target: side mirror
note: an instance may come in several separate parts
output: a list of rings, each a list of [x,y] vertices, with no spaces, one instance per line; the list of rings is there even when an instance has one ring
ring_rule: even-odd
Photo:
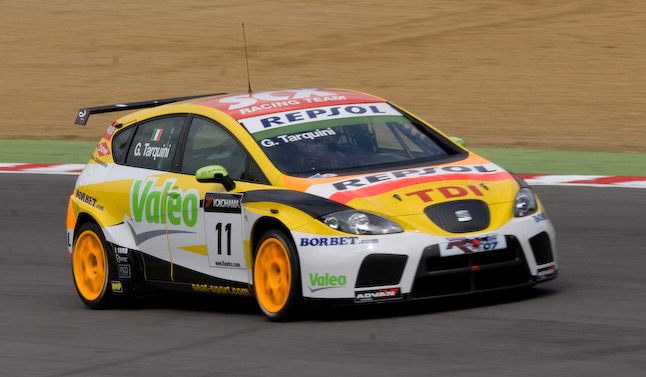
[[[226,191],[230,191],[236,188],[235,182],[229,177],[227,170],[223,167],[219,165],[210,165],[201,168],[197,170],[195,174],[197,181],[203,183],[219,183],[223,185]]]
[[[450,139],[450,140],[464,148],[466,148],[466,144],[464,140],[461,138],[452,136],[448,138]]]

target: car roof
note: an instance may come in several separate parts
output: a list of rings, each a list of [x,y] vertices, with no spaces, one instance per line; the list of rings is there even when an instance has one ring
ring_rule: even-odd
[[[236,94],[219,93],[160,99],[81,108],[77,115],[75,124],[85,126],[91,114],[144,109],[127,115],[121,118],[119,122],[124,124],[137,119],[136,116],[155,116],[184,105],[197,105],[221,111],[236,120],[277,113],[327,106],[347,105],[369,103],[381,103],[386,102],[384,99],[364,93],[341,89],[324,89],[307,88],[303,89],[286,89]]]
[[[192,104],[205,106],[222,111],[237,120],[281,112],[314,108],[324,106],[330,106],[385,102],[385,100],[371,95],[355,91],[336,89],[285,89],[269,91],[256,92],[199,99],[187,102]]]

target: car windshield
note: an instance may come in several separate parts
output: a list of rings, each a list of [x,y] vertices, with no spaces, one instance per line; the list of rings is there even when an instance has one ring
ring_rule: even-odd
[[[387,111],[378,111],[386,115],[377,115],[357,116],[362,114],[358,109],[349,117],[337,117],[327,120],[305,121],[305,116],[292,116],[297,122],[281,121],[282,117],[265,118],[263,128],[254,133],[251,126],[252,135],[276,167],[284,173],[290,175],[310,177],[363,173],[385,165],[394,168],[418,166],[443,160],[462,151],[437,141],[442,137],[433,133],[425,126],[416,124],[386,103],[379,103],[380,109],[387,107]],[[369,105],[352,106],[360,109]],[[275,124],[267,122],[266,119],[275,120]]]

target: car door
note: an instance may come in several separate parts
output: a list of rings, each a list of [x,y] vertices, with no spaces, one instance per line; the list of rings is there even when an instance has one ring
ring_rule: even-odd
[[[117,133],[113,142],[116,164],[107,175],[105,184],[106,188],[114,186],[111,190],[122,196],[115,201],[120,206],[119,210],[124,214],[124,222],[130,230],[135,241],[136,249],[140,251],[143,259],[144,273],[147,280],[171,281],[172,263],[168,245],[166,223],[170,221],[166,208],[168,204],[168,193],[172,188],[176,180],[171,172],[185,119],[186,115],[171,115],[152,119],[126,129],[122,133]],[[199,204],[199,197],[195,194],[195,206]]]
[[[174,233],[172,223],[168,228],[168,236],[171,256],[173,261],[173,277],[175,281],[192,282],[209,282],[216,284],[228,285],[233,282],[248,283],[249,277],[245,254],[244,241],[245,234],[244,211],[242,204],[243,193],[235,191],[227,192],[221,184],[197,182],[195,173],[199,168],[210,165],[219,165],[227,169],[230,177],[235,180],[243,179],[247,173],[250,159],[248,153],[226,129],[212,120],[194,115],[190,121],[183,152],[181,174],[182,178],[177,181],[177,191],[182,194],[194,189],[199,192],[202,204],[196,215],[197,223],[195,229],[202,234],[193,237],[181,232]]]

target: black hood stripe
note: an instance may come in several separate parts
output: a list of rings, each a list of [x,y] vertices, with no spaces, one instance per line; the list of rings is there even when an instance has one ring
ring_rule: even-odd
[[[323,198],[313,195],[296,191],[295,190],[259,190],[246,192],[242,199],[243,203],[264,202],[272,202],[287,205],[302,211],[315,218],[317,218],[330,213],[352,209],[351,207]]]

